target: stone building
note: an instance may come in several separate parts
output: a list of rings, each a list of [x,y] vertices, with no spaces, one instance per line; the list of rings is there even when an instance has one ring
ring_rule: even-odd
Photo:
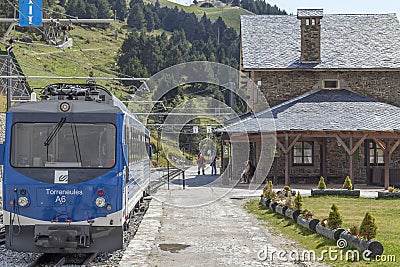
[[[271,112],[277,128],[275,136],[277,147],[271,169],[268,173],[257,172],[258,179],[274,179],[286,183],[315,183],[323,175],[328,181],[341,183],[348,174],[355,183],[373,184],[383,186],[400,185],[400,154],[396,149],[400,143],[400,117],[395,114],[400,111],[400,22],[395,14],[347,15],[323,14],[323,9],[300,9],[296,16],[291,15],[281,16],[241,16],[241,41],[240,70],[257,84],[271,106]],[[224,141],[227,145],[235,143],[227,135],[236,136],[245,135],[252,140],[250,144],[252,152],[250,156],[257,163],[261,154],[259,129],[239,129],[232,124],[225,127]],[[258,102],[257,95],[249,91],[250,102],[255,110]],[[257,114],[241,124],[254,125],[250,121],[258,118]],[[236,167],[231,166],[231,176],[237,177]]]

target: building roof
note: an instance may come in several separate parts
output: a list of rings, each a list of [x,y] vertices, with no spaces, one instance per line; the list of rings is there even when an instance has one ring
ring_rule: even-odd
[[[304,64],[300,63],[301,47],[301,41],[300,20],[294,15],[241,15],[241,36],[243,69],[294,69],[303,68],[326,69],[358,69],[383,68],[387,69],[400,68],[400,24],[395,14],[359,15],[333,15],[325,14],[321,20],[321,62],[316,64]]]
[[[400,129],[400,108],[392,105],[380,102],[374,99],[369,98],[344,89],[336,90],[317,89],[311,92],[285,102],[270,109],[254,115],[239,122],[233,123],[224,127],[216,130],[216,132],[243,133],[253,133],[262,132],[270,130],[275,126],[276,132],[283,131],[357,131],[361,130],[368,131],[392,131]]]

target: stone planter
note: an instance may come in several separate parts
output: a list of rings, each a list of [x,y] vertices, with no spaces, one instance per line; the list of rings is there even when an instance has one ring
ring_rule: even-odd
[[[301,217],[298,217],[296,221],[297,223],[297,224],[301,225],[301,226],[306,228],[309,229],[309,223],[310,221]]]
[[[316,232],[316,227],[319,223],[319,220],[317,219],[314,219],[310,220],[309,224],[309,228],[312,232]]]
[[[400,192],[378,192],[378,199],[381,198],[400,198]]]
[[[294,220],[295,221],[297,221],[297,217],[300,215],[300,211],[298,210],[292,210],[288,208],[285,212],[285,216]]]
[[[283,215],[285,215],[285,211],[289,208],[286,206],[282,206],[278,205],[277,207],[276,205],[275,211],[280,214]]]
[[[318,219],[314,219],[308,220],[301,217],[297,217],[297,223],[302,226],[309,229],[310,231],[315,232],[316,232],[316,226],[319,222],[319,220]]]
[[[351,246],[362,252],[366,250],[372,251],[370,257],[374,257],[382,254],[384,249],[381,243],[377,241],[373,240],[367,241],[360,239],[355,236],[351,235],[348,231],[344,231],[340,234],[340,238],[346,240],[348,246]]]
[[[340,238],[340,234],[345,231],[344,229],[340,228],[339,228],[332,230],[321,225],[322,224],[317,224],[316,227],[316,232],[328,238],[336,241]]]
[[[277,202],[273,202],[271,201],[269,205],[269,206],[271,210],[271,211],[276,212],[276,210],[275,210],[278,205],[278,203]]]
[[[360,195],[360,190],[356,190],[338,189],[326,189],[322,190],[318,189],[312,189],[311,192],[311,196],[333,196],[331,195],[338,196],[348,196],[359,197]]]
[[[271,199],[268,199],[261,196],[260,199],[260,203],[264,206],[269,207],[269,203],[271,202]]]

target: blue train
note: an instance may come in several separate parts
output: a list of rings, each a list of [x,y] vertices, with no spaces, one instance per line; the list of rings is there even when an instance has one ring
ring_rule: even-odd
[[[149,132],[125,106],[105,88],[95,84],[53,84],[45,87],[40,101],[21,104],[11,108],[6,115],[6,130],[5,141],[0,148],[0,160],[3,166],[3,213],[6,230],[6,247],[16,251],[55,253],[84,253],[114,251],[123,247],[123,232],[127,227],[134,209],[145,195],[149,194],[150,182],[150,157],[151,153]]]

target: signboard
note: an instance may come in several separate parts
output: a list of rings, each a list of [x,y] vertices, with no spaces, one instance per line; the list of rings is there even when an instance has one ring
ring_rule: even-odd
[[[19,26],[42,26],[42,0],[20,0],[19,3]]]
[[[198,132],[198,126],[193,126],[193,133],[197,134]]]

